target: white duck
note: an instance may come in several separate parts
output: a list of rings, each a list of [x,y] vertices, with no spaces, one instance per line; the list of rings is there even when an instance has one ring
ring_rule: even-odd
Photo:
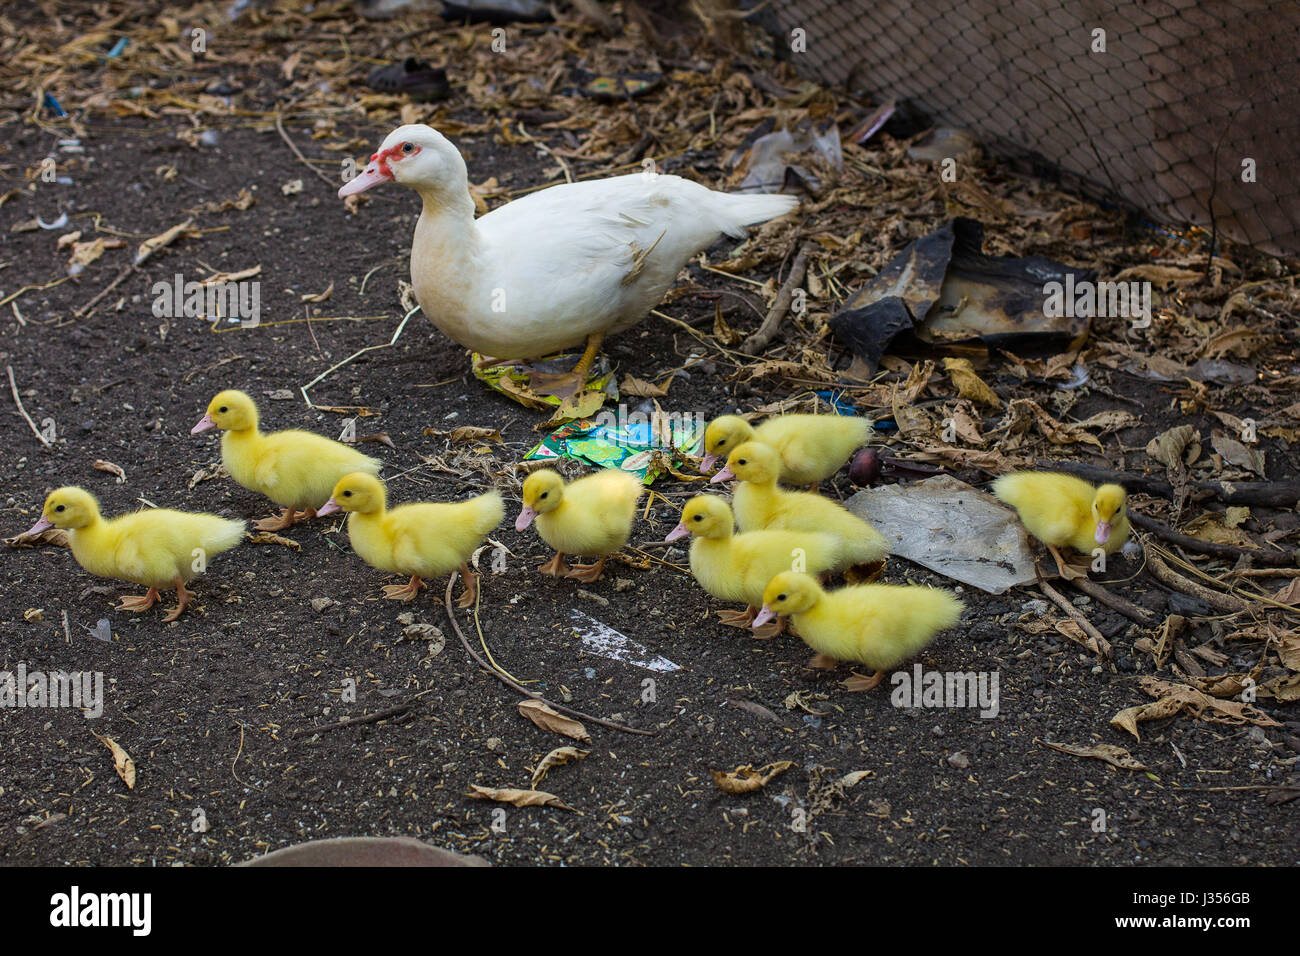
[[[558,395],[579,390],[606,334],[630,328],[659,303],[689,259],[724,234],[741,238],[746,226],[783,215],[797,206],[799,200],[790,196],[726,194],[674,175],[647,172],[549,187],[506,204],[475,220],[465,161],[450,140],[424,124],[403,125],[388,135],[365,169],[337,192],[341,199],[391,180],[416,190],[423,201],[410,259],[414,292],[423,311],[440,330],[460,344],[497,360],[536,358],[586,341],[586,350]]]

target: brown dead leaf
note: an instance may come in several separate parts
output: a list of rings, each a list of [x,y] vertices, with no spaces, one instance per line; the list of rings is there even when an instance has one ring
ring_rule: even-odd
[[[1134,757],[1125,749],[1117,746],[1105,744],[1085,745],[1055,743],[1039,739],[1038,742],[1051,749],[1079,757],[1099,759],[1120,769],[1139,771],[1147,770],[1147,767]]]
[[[979,376],[968,359],[947,357],[943,359],[943,364],[960,396],[981,405],[997,409],[1001,408],[1003,404],[998,395]]]
[[[565,746],[554,749],[541,760],[533,772],[530,785],[535,788],[553,768],[584,759],[590,754],[590,750],[583,750],[570,746]]]
[[[100,460],[98,459],[93,462],[93,468],[115,475],[117,479],[118,485],[124,483],[126,479],[126,474],[122,468],[116,464],[106,460]]]
[[[1292,674],[1275,678],[1259,686],[1257,693],[1261,696],[1272,698],[1282,703],[1289,703],[1300,700],[1300,674]]]
[[[1214,429],[1211,435],[1211,446],[1227,463],[1250,471],[1261,477],[1265,477],[1265,457],[1263,451],[1257,448],[1249,447],[1230,437],[1220,430]]]
[[[113,756],[115,769],[117,773],[129,789],[134,789],[136,781],[136,768],[133,760],[125,750],[114,740],[106,736],[102,736],[92,731],[95,737],[110,749]]]
[[[430,427],[424,429],[423,434],[429,437],[446,437],[453,444],[472,441],[487,441],[500,443],[504,440],[498,430],[485,427],[473,426],[463,426],[446,431],[441,431]]]
[[[470,798],[506,803],[519,808],[532,807],[551,807],[577,813],[582,813],[565,803],[556,795],[542,791],[505,788],[489,788],[471,783]]]
[[[1184,424],[1170,429],[1152,438],[1145,448],[1146,454],[1175,472],[1182,471],[1185,462],[1188,466],[1193,463],[1200,457],[1201,447],[1197,429],[1192,424]]]
[[[194,218],[189,218],[159,234],[147,239],[138,247],[134,262],[138,266],[157,252],[157,251],[170,245],[187,230],[193,226]]]
[[[782,761],[769,764],[757,770],[751,765],[741,765],[733,771],[711,771],[715,785],[726,793],[741,794],[752,792],[764,787],[770,780],[794,766],[793,761]]]
[[[669,387],[656,385],[650,382],[627,374],[620,386],[620,392],[633,396],[650,398],[667,397]],[[671,383],[671,376],[667,381]]]
[[[559,713],[541,701],[529,699],[519,702],[518,707],[519,713],[528,719],[541,729],[560,734],[585,743],[591,743],[591,737],[582,723]]]
[[[36,547],[48,544],[65,547],[69,544],[67,530],[52,528],[48,528],[34,535],[30,535],[24,532],[14,536],[4,539],[4,544],[9,547]]]
[[[249,541],[254,544],[270,544],[279,545],[291,548],[295,550],[301,550],[301,543],[268,531],[261,531],[247,534]]]
[[[1140,679],[1140,685],[1144,691],[1157,699],[1151,703],[1128,708],[1120,712],[1110,721],[1111,725],[1128,731],[1141,740],[1137,725],[1141,722],[1171,717],[1181,713],[1212,722],[1239,725],[1249,723],[1258,726],[1282,726],[1252,705],[1239,701],[1218,699],[1186,684],[1178,684],[1147,676]]]

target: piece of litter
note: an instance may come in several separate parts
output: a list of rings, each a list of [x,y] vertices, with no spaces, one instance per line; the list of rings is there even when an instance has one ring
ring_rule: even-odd
[[[587,650],[598,655],[656,672],[669,672],[681,670],[680,666],[661,656],[652,656],[644,646],[604,623],[576,609],[571,609],[570,613],[575,632]]]

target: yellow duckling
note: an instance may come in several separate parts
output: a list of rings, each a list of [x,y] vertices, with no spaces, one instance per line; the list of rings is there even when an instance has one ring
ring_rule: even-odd
[[[1027,530],[1046,545],[1056,561],[1062,576],[1068,579],[1081,577],[1085,574],[1067,565],[1058,549],[1067,546],[1086,556],[1099,547],[1108,555],[1122,548],[1131,533],[1126,513],[1126,491],[1118,484],[1107,484],[1097,487],[1078,477],[1060,473],[1021,471],[999,477],[992,485],[993,495],[1015,509]]]
[[[762,602],[765,585],[779,572],[795,569],[818,575],[831,570],[840,551],[840,542],[832,535],[775,530],[762,530],[735,535],[733,515],[727,503],[717,496],[700,495],[687,502],[681,514],[681,521],[665,538],[670,542],[691,535],[690,568],[697,582],[712,596],[724,601],[743,601],[748,605],[746,613],[722,611],[718,614],[725,625],[749,628]],[[757,636],[774,637],[781,629],[774,625]]]
[[[595,581],[601,574],[607,556],[618,550],[628,540],[637,504],[644,487],[633,474],[615,469],[605,469],[566,484],[560,475],[548,468],[529,474],[522,488],[523,506],[515,525],[517,531],[525,531],[535,519],[539,536],[556,551],[554,558],[539,567],[540,572],[557,577],[569,577],[585,582]],[[594,564],[569,567],[564,562],[565,553],[600,558]]]
[[[813,577],[788,570],[775,576],[764,589],[763,606],[752,625],[757,628],[778,615],[790,615],[799,636],[817,653],[808,666],[832,670],[840,660],[860,663],[876,671],[872,676],[854,674],[843,686],[854,691],[871,690],[883,680],[886,671],[919,652],[941,631],[957,624],[965,606],[951,591],[927,587],[880,584],[861,584],[826,593]]]
[[[776,450],[757,442],[746,442],[732,452],[725,467],[710,480],[714,483],[737,479],[741,482],[734,495],[733,506],[742,531],[779,530],[832,534],[842,542],[842,552],[836,567],[873,563],[882,560],[889,552],[888,542],[872,526],[837,503],[816,494],[783,490],[777,486],[780,464]]]
[[[123,597],[116,609],[144,612],[161,599],[159,589],[171,586],[177,590],[178,605],[163,618],[166,623],[178,619],[194,596],[183,585],[205,569],[208,558],[236,547],[244,536],[245,522],[207,514],[164,509],[143,510],[107,520],[102,518],[96,497],[79,487],[62,487],[46,498],[41,518],[27,533],[33,535],[53,526],[67,531],[72,554],[82,567],[95,576],[123,579],[149,588],[144,596]]]
[[[734,449],[747,442],[756,441],[775,450],[779,457],[780,467],[779,480],[790,485],[810,485],[814,491],[821,481],[835,474],[856,450],[866,444],[873,431],[865,418],[837,415],[791,414],[770,418],[755,428],[738,415],[724,415],[711,422],[705,432],[705,456],[701,463],[701,472],[708,473],[719,459],[725,460]]]
[[[307,519],[314,517],[340,478],[352,471],[378,475],[381,463],[341,443],[302,430],[288,430],[265,434],[260,431],[258,410],[252,398],[239,390],[227,390],[216,395],[209,404],[205,414],[191,430],[191,435],[215,427],[222,430],[222,461],[234,480],[241,486],[265,495],[283,508],[282,516],[258,520],[253,526],[259,530],[276,531],[291,527],[300,517]]]
[[[499,525],[505,513],[501,497],[495,490],[465,501],[450,503],[410,503],[387,509],[385,485],[372,475],[358,471],[342,477],[333,488],[332,496],[317,512],[320,516],[340,511],[348,512],[348,534],[353,549],[366,563],[381,570],[410,576],[409,584],[383,586],[385,598],[407,601],[416,598],[425,578],[439,578],[458,568],[466,583],[457,603],[461,607],[473,606],[477,592],[477,576],[466,564],[488,533]]]

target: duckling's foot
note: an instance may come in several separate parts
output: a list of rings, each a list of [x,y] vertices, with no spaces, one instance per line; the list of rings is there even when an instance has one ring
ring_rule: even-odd
[[[178,601],[178,605],[167,614],[163,619],[164,623],[169,623],[178,619],[183,613],[193,597],[193,592],[188,591],[184,586],[184,581],[179,576],[174,583],[177,591]]]
[[[811,658],[807,666],[814,669],[825,670],[832,670],[836,668],[839,662],[834,658],[824,654],[818,653]]]
[[[159,591],[151,586],[145,595],[139,596],[124,596],[116,607],[117,610],[126,610],[139,613],[148,610],[161,599]]]
[[[808,489],[809,493],[818,494],[819,492],[820,482],[816,481],[811,483]]]
[[[868,676],[852,672],[852,676],[841,682],[841,686],[850,691],[859,692],[872,690],[882,682],[886,673],[885,669],[881,669]]]
[[[778,617],[777,619],[752,630],[752,636],[756,639],[766,640],[774,638],[784,632],[787,618],[783,617]]]
[[[254,529],[262,531],[280,531],[290,527],[296,523],[296,509],[290,508],[284,508],[280,516],[260,519],[254,522]]]
[[[575,565],[563,576],[587,583],[591,583],[600,578],[606,559],[603,555],[597,562],[589,565]]]
[[[750,605],[745,612],[730,610],[721,610],[717,611],[720,622],[725,626],[729,626],[748,629],[759,611]]]
[[[1067,581],[1087,577],[1086,573],[1079,570],[1068,564],[1059,550],[1054,546],[1048,545],[1048,549],[1055,560],[1061,577]]]
[[[567,576],[570,572],[570,568],[564,561],[564,554],[557,551],[553,558],[549,561],[539,566],[538,569],[541,573],[554,577],[562,577]]]
[[[416,598],[421,588],[425,587],[420,577],[413,575],[407,585],[387,585],[382,588],[386,599],[397,600],[408,602]]]
[[[458,569],[464,581],[465,585],[463,592],[457,600],[457,606],[461,608],[468,608],[474,605],[477,599],[479,575],[468,568],[463,562]]]

